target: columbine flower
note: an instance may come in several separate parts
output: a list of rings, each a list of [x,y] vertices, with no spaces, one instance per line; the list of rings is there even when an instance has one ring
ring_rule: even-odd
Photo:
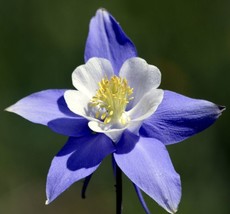
[[[127,129],[133,133],[138,134],[140,127],[144,120],[154,113],[158,106],[161,102],[163,97],[163,90],[157,88],[160,84],[161,75],[159,70],[155,66],[149,65],[142,59],[136,57],[126,60],[122,66],[118,76],[115,75],[111,64],[107,59],[97,58],[92,58],[84,65],[77,67],[72,75],[73,85],[79,90],[67,90],[64,94],[65,101],[69,109],[76,114],[85,118],[89,121],[88,125],[91,130],[97,133],[103,133],[109,137],[114,143],[118,142],[123,132]]]
[[[181,198],[181,187],[180,178],[174,169],[165,146],[179,142],[203,130],[212,124],[221,114],[224,108],[216,105],[208,101],[189,98],[174,92],[157,89],[161,81],[161,73],[155,66],[147,64],[143,59],[137,57],[135,46],[125,34],[114,18],[104,10],[100,9],[91,21],[85,52],[85,58],[86,64],[76,68],[72,75],[73,86],[78,90],[47,90],[35,93],[22,99],[6,110],[13,112],[33,122],[45,125],[58,133],[69,136],[67,143],[53,159],[47,178],[47,203],[51,202],[71,185],[82,178],[88,178],[99,166],[101,162],[107,155],[112,154],[115,165],[124,172],[133,183],[144,208],[149,213],[142,198],[140,189],[153,198],[156,202],[170,213],[175,213]]]

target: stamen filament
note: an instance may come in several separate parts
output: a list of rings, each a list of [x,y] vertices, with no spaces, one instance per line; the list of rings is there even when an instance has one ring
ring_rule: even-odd
[[[122,79],[122,78],[116,76],[112,76],[111,79],[105,78],[102,79],[98,84],[99,88],[96,92],[95,96],[92,97],[90,105],[93,107],[97,107],[98,110],[95,115],[96,118],[99,118],[104,121],[105,125],[111,122],[115,122],[119,121],[124,126],[127,122],[126,118],[123,117],[123,114],[129,101],[133,99],[134,98],[129,96],[131,96],[133,92],[133,88],[130,88],[126,79]]]

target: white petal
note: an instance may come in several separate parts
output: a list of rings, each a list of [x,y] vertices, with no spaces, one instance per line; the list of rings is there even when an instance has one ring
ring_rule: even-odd
[[[68,90],[64,93],[64,97],[67,105],[70,110],[76,114],[84,117],[90,120],[94,119],[92,114],[90,106],[89,107],[90,98],[89,98],[79,91],[75,90]]]
[[[121,136],[123,132],[127,127],[123,127],[119,129],[120,128],[114,129],[106,128],[107,124],[106,126],[103,122],[99,121],[90,121],[88,124],[89,128],[93,131],[97,132],[98,133],[103,133],[109,137],[112,141],[116,143],[117,142],[119,141]]]
[[[160,89],[152,89],[142,97],[138,103],[129,111],[127,113],[131,120],[130,124],[133,121],[138,122],[136,121],[141,121],[147,118],[155,112],[162,100],[163,99],[164,91]]]
[[[87,63],[76,68],[72,74],[72,80],[74,87],[91,98],[95,93],[98,88],[98,84],[102,79],[103,78],[107,77],[109,79],[112,75],[113,77],[113,70],[111,64],[107,59],[99,58],[92,58],[87,61]]]
[[[131,95],[135,98],[128,104],[127,109],[130,109],[136,105],[142,97],[152,89],[155,89],[160,85],[161,81],[161,73],[157,67],[152,65],[147,64],[147,62],[141,58],[135,57],[136,58],[131,58],[125,61],[120,71],[120,77],[126,78],[130,87],[134,89],[133,95]]]
[[[139,134],[139,130],[143,122],[142,120],[138,121],[130,121],[130,122],[127,128],[129,131],[138,136]]]

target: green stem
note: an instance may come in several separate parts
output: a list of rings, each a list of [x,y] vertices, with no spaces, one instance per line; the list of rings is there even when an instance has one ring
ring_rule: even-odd
[[[119,168],[117,164],[116,165],[116,214],[122,214],[122,172],[120,168]]]

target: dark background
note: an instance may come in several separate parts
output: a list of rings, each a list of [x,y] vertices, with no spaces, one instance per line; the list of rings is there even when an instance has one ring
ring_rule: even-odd
[[[54,133],[46,127],[33,124],[15,115],[2,111],[7,107],[23,97],[37,91],[52,88],[73,88],[71,82],[71,74],[75,67],[83,63],[83,56],[89,21],[99,7],[103,7],[110,11],[136,45],[140,57],[159,67],[163,75],[161,88],[175,91],[191,97],[206,99],[219,104],[229,106],[230,30],[229,0],[214,1],[202,0],[188,1],[180,0],[176,1],[166,0],[143,0],[139,1],[123,0],[111,1],[43,0],[0,0],[0,110],[0,131],[1,135],[0,148],[0,213],[7,214],[34,214],[115,213],[115,191],[110,158],[106,159],[93,177],[88,190],[86,200],[80,199],[81,182],[76,183],[49,206],[45,206],[45,187],[46,177],[52,158],[64,144],[67,138]],[[230,150],[228,125],[229,119],[228,109],[219,120],[209,129],[180,144],[173,145],[168,147],[174,166],[181,176],[183,188],[182,198],[178,213],[185,214],[230,214],[230,190],[229,179]],[[131,184],[124,175],[124,214],[138,213],[144,213]],[[145,196],[152,213],[162,214],[167,213],[152,200]]]

